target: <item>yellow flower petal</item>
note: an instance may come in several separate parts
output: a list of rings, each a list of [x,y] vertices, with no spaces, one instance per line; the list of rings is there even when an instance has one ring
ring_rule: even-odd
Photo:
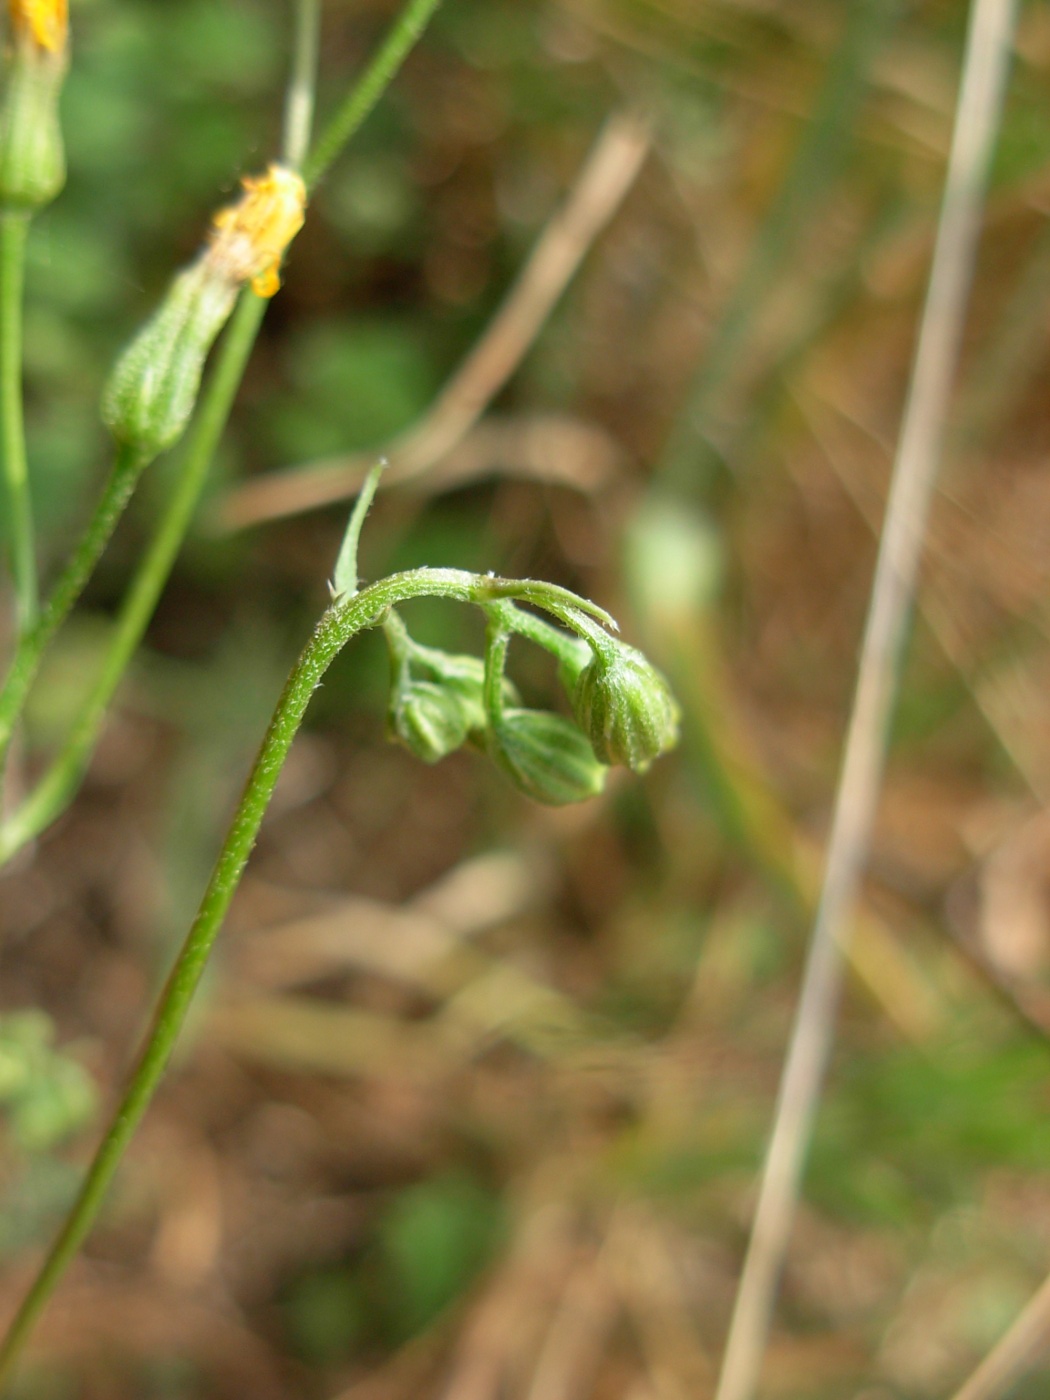
[[[285,249],[304,223],[306,188],[297,173],[274,162],[262,176],[243,178],[244,193],[237,203],[220,209],[213,217],[213,229],[205,258],[212,268],[233,282],[250,282],[259,296],[273,296],[280,284],[277,270]]]
[[[52,53],[58,52],[65,46],[68,35],[68,0],[9,0],[9,8],[13,30],[18,35],[28,35],[38,47]]]

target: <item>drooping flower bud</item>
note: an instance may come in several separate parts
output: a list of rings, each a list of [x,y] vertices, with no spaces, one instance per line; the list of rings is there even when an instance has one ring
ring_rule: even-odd
[[[488,731],[488,748],[493,758],[519,790],[535,800],[548,805],[567,805],[596,795],[602,790],[607,770],[597,759],[584,735],[570,722],[555,714],[524,709],[504,709],[498,724]]]
[[[65,156],[59,117],[59,99],[68,64],[68,21],[67,0],[9,0],[11,40],[6,63],[5,86],[0,112],[0,208],[29,213],[52,201],[65,183]]]
[[[435,763],[461,747],[466,740],[471,726],[471,713],[452,689],[428,681],[411,680],[394,686],[388,716],[388,733],[418,758],[429,764]]]
[[[643,773],[655,758],[678,742],[679,708],[665,679],[639,651],[609,638],[595,653],[592,660],[579,677],[572,695],[574,713],[598,759],[605,763],[622,765]]]
[[[258,296],[272,296],[280,285],[277,271],[283,252],[304,222],[305,186],[296,172],[273,163],[264,175],[243,180],[244,195],[234,204],[217,211],[207,245],[195,263],[177,275],[163,304],[118,360],[103,394],[102,416],[117,441],[139,449],[146,455],[155,455],[174,444],[186,426],[198,396],[204,360],[230,314],[241,286],[248,281]]]

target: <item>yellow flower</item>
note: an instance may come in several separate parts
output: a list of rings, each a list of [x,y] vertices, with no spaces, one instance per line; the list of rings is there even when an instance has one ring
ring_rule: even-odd
[[[273,162],[262,176],[243,178],[244,193],[236,203],[219,210],[213,217],[213,230],[204,260],[210,267],[234,283],[250,281],[254,292],[261,297],[271,297],[280,287],[278,269],[283,253],[304,222],[306,191],[302,179],[287,167]]]
[[[65,46],[68,34],[68,0],[8,0],[13,32],[19,36],[26,35],[40,48],[50,53],[59,53]]]

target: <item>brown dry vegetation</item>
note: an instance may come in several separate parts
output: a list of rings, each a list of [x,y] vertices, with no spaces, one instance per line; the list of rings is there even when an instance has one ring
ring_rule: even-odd
[[[843,29],[840,4],[564,2],[500,14],[444,15],[401,78],[397,151],[415,214],[388,244],[358,255],[334,194],[304,233],[244,396],[230,459],[246,475],[290,464],[265,409],[293,398],[296,326],[338,316],[428,329],[432,368],[416,416],[483,329],[579,169],[605,115],[627,101],[653,109],[652,149],[565,295],[445,482],[440,464],[382,496],[364,542],[366,574],[424,561],[554,578],[608,605],[672,677],[685,711],[683,747],[641,780],[617,774],[605,797],[562,812],[531,807],[473,754],[427,769],[380,741],[384,658],[367,643],[338,667],[289,763],[182,1053],[125,1167],[104,1219],[42,1324],[22,1391],[26,1397],[323,1396],[330,1400],[691,1400],[712,1394],[799,975],[949,140],[961,37],[960,7],[927,1],[884,26],[849,138],[781,196]],[[1050,511],[1046,414],[1050,24],[1038,4],[1026,7],[906,674],[833,1068],[764,1377],[769,1400],[898,1400],[951,1394],[1050,1269],[1047,836]],[[345,513],[339,506],[232,535],[202,532],[167,596],[76,807],[4,880],[0,897],[4,1007],[41,1006],[109,1101],[119,1084],[285,667],[318,607]],[[3,1307],[12,1307],[93,1139],[91,1126],[53,1155],[6,1154]],[[661,491],[706,525],[710,587],[687,608],[654,606],[624,544]],[[89,615],[59,652],[30,737],[39,746],[97,646]],[[331,5],[326,93],[365,46],[351,7]],[[106,614],[134,544],[122,537],[86,613]],[[522,686],[543,699],[553,679],[522,656]],[[464,643],[444,611],[420,620],[427,635]],[[83,7],[83,29],[112,22],[110,1]],[[525,438],[536,417],[557,414],[538,452]],[[754,247],[766,235],[768,270],[756,275]]]

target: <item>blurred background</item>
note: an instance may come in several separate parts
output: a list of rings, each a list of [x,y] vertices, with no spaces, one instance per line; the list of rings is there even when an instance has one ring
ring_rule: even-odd
[[[311,509],[312,464],[358,453],[409,443],[415,475],[381,493],[362,542],[365,578],[425,562],[547,578],[596,598],[671,677],[684,708],[683,746],[641,780],[617,771],[604,797],[563,811],[536,808],[473,753],[427,768],[382,740],[388,668],[380,638],[365,636],[334,667],[297,742],[177,1063],[147,1119],[100,1225],[47,1316],[17,1394],[30,1400],[322,1397],[326,1400],[683,1400],[712,1394],[797,987],[948,148],[965,20],[960,0],[447,0],[394,86],[320,188],[268,316],[201,518],[125,687],[78,804],[3,882],[0,1059],[30,1056],[35,1078],[4,1110],[0,1247],[7,1310],[60,1217],[198,897],[282,680],[322,606],[347,502]],[[1050,848],[1048,346],[1050,275],[1050,7],[1023,7],[958,388],[837,1046],[778,1312],[763,1394],[788,1400],[901,1400],[950,1394],[1009,1323],[1050,1267]],[[32,231],[26,354],[35,503],[51,568],[87,512],[107,457],[97,398],[111,359],[198,246],[211,211],[278,149],[290,16],[281,0],[74,0],[75,59],[65,98],[70,184]],[[22,759],[31,769],[61,736],[101,656],[111,617],[178,467],[178,452],[152,470],[35,693]],[[328,113],[396,13],[386,0],[326,0],[320,105]],[[478,653],[481,628],[464,609],[436,603],[404,612],[420,640]],[[559,706],[553,668],[522,644],[510,666],[529,703]],[[442,439],[472,391],[485,413]],[[1045,1396],[1047,1370],[1011,1393]]]

